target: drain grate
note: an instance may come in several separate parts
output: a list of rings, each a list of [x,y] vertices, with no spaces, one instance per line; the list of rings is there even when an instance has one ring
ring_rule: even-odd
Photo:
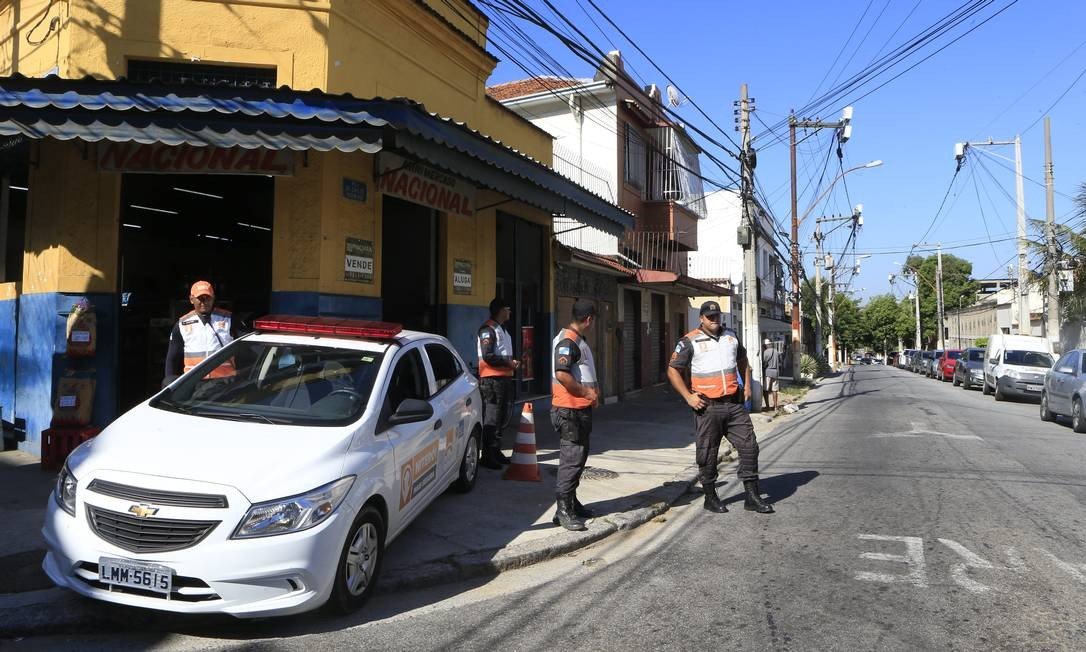
[[[619,473],[608,469],[590,466],[585,466],[581,479],[586,481],[589,480],[612,480],[619,478]],[[558,470],[557,466],[548,466],[547,470],[553,475],[557,475]]]

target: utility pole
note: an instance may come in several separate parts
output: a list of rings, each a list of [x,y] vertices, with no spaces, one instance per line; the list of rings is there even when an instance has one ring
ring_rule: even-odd
[[[821,284],[822,286],[821,271],[823,260],[822,242],[824,237],[821,231],[820,226],[821,220],[816,220],[816,226],[814,236],[816,247],[816,254],[814,263],[815,267],[815,295],[816,299],[814,308],[816,316],[816,335],[815,339],[816,355],[821,355],[823,338],[821,299],[822,295]]]
[[[832,255],[827,255],[826,263],[827,271],[829,277],[828,294],[828,305],[827,313],[829,325],[829,355],[831,367],[836,371],[837,369],[837,348],[835,322],[835,280],[836,268]]]
[[[915,339],[914,346],[918,349],[923,349],[921,337],[920,307],[919,298],[918,285],[912,293],[914,301],[915,311]]]
[[[1020,135],[1016,135],[1013,141],[995,141],[990,138],[986,141],[973,143],[969,142],[955,144],[955,155],[959,162],[959,167],[969,147],[1005,145],[1013,145],[1015,149],[1017,223],[1018,291],[1017,313],[1019,326],[1018,334],[1032,335],[1032,329],[1028,301],[1029,297],[1024,189]]]
[[[1058,352],[1061,339],[1060,326],[1060,316],[1057,253],[1055,230],[1054,188],[1054,176],[1052,156],[1050,117],[1046,116],[1044,120],[1045,155],[1046,213],[1047,263],[1048,280],[1046,324],[1045,333]]]
[[[945,321],[944,312],[944,304],[942,284],[942,267],[941,244],[939,244],[937,250],[937,274],[936,281],[938,320],[938,335],[939,349],[945,350],[945,340],[944,336],[945,330],[944,325]]]
[[[815,120],[797,120],[794,114],[789,116],[790,157],[791,207],[791,271],[793,295],[791,321],[793,378],[799,378],[799,367],[802,350],[800,310],[800,302],[801,294],[799,281],[801,260],[799,254],[799,225],[797,180],[796,133],[797,127],[812,129],[831,128],[840,130],[838,142],[842,144],[851,137],[852,106],[843,108],[841,121],[831,122]]]
[[[740,195],[743,228],[746,235],[744,247],[743,313],[743,339],[751,369],[752,383],[760,384],[763,378],[757,288],[757,237],[756,210],[752,210],[753,198],[753,173],[756,162],[754,153],[750,146],[750,116],[753,100],[748,97],[748,85],[743,83],[740,91],[739,125],[742,147],[741,158],[741,190]],[[752,386],[752,395],[757,398],[760,394]]]

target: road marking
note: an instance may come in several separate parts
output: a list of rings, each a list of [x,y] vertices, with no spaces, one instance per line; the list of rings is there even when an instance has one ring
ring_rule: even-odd
[[[918,537],[910,537],[867,534],[858,534],[858,538],[865,540],[897,542],[905,544],[906,553],[901,555],[867,552],[861,553],[861,558],[879,561],[901,562],[907,564],[909,571],[906,575],[899,575],[861,571],[855,575],[855,579],[860,580],[888,583],[903,583],[910,584],[923,588],[927,587],[926,573],[924,565],[923,544],[923,539]]]
[[[991,588],[969,577],[966,573],[966,568],[991,569],[997,568],[994,564],[980,557],[966,548],[961,544],[948,539],[938,538],[938,541],[962,557],[966,561],[953,565],[951,571],[951,577],[958,585],[974,593],[983,593],[991,590]]]
[[[981,437],[974,435],[966,435],[942,432],[924,429],[916,422],[910,422],[912,429],[909,431],[903,431],[887,433],[876,433],[868,436],[875,438],[902,438],[932,436],[938,436],[953,439],[958,439],[984,441]]]

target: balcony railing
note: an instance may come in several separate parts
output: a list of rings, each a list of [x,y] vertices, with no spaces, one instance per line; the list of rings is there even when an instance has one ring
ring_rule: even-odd
[[[687,273],[687,249],[675,241],[671,233],[667,231],[631,231],[626,233],[621,243],[622,254],[639,265],[641,269],[652,271],[668,271],[683,274]]]
[[[611,185],[608,172],[601,166],[585,159],[569,149],[555,142],[553,149],[553,168],[560,174],[577,183],[586,189],[614,203],[616,202],[615,192]]]
[[[658,127],[647,130],[652,144],[649,160],[649,186],[646,192],[646,201],[672,201],[681,205],[701,218],[707,217],[707,211],[704,199],[705,192],[700,174],[700,165],[696,148],[682,134],[672,127]]]

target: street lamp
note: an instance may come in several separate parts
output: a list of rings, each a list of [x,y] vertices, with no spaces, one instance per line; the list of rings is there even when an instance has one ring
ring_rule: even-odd
[[[829,192],[839,180],[853,171],[881,166],[884,161],[876,160],[844,170],[835,177],[821,194],[814,200],[801,217],[797,215],[795,171],[795,129],[797,124],[794,120],[791,124],[792,160],[792,209],[791,248],[792,280],[793,296],[791,322],[792,338],[791,345],[792,353],[793,377],[798,379],[801,348],[800,327],[800,297],[799,272],[800,268],[799,243],[799,226]]]
[[[918,349],[922,349],[921,334],[920,309],[919,304],[919,286],[918,282],[913,282],[914,290],[913,294],[915,310],[915,337],[914,346]],[[917,279],[921,278],[916,269],[905,264],[894,261],[893,264],[901,267],[903,271],[908,269]]]

